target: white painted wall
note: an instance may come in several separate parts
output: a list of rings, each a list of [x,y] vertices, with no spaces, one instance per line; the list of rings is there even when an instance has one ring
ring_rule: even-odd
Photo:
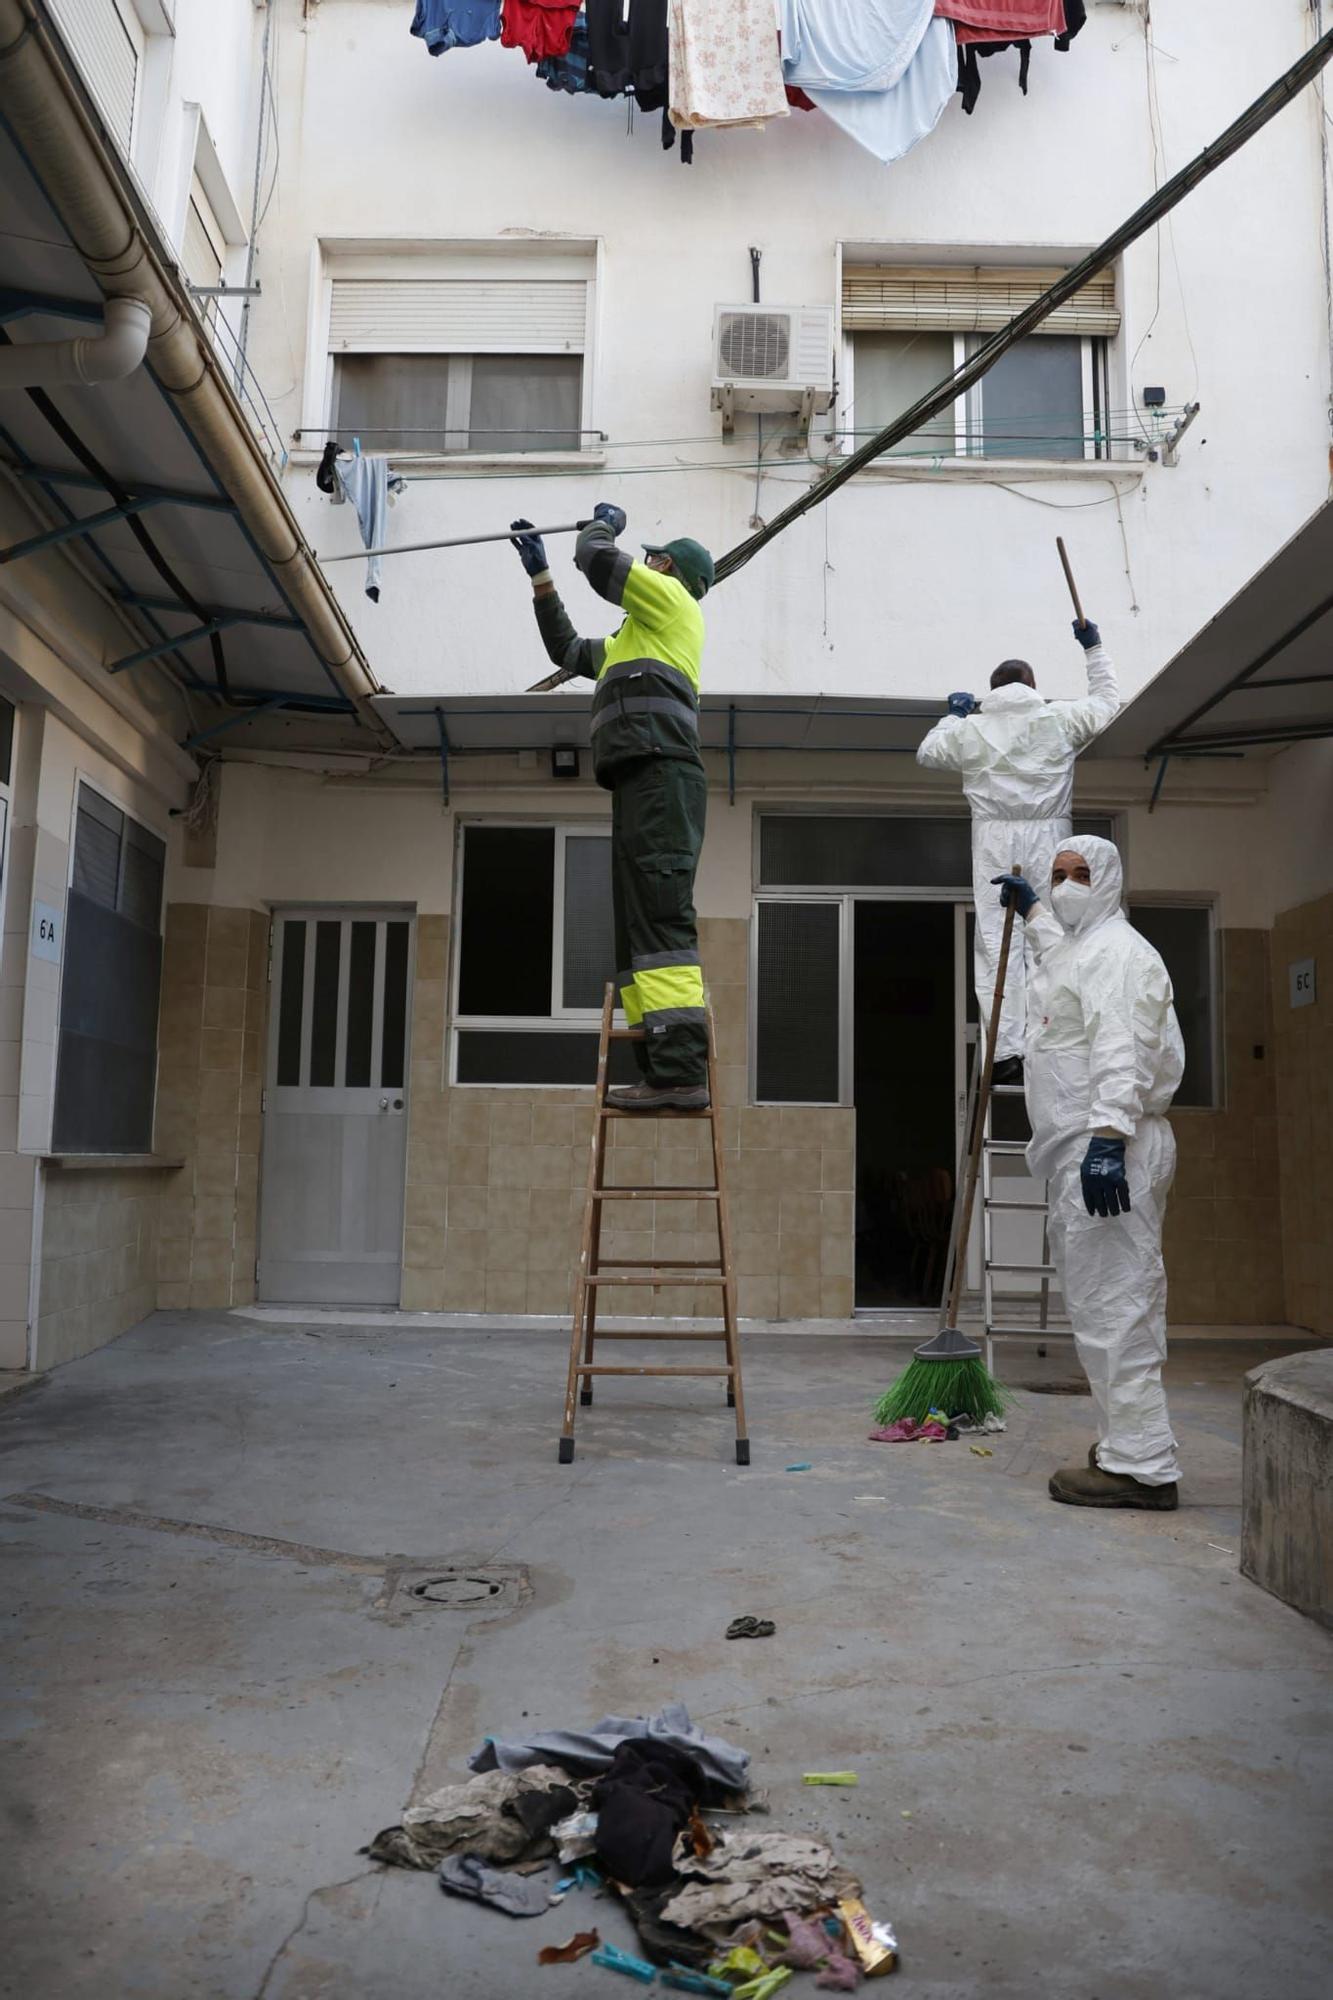
[[[762,246],[764,295],[773,301],[832,302],[838,240],[939,248],[1012,246],[1017,261],[1087,246],[1109,230],[1299,55],[1316,26],[1304,0],[1153,0],[1151,63],[1141,8],[1097,5],[1069,56],[1038,47],[1025,100],[1008,57],[991,64],[974,118],[952,105],[933,136],[886,171],[818,115],[794,114],[763,131],[700,136],[692,169],[660,151],[654,117],[627,136],[625,105],[548,93],[515,53],[492,46],[431,59],[410,35],[403,0],[277,0],[282,186],[261,238],[262,298],[251,353],[287,432],[302,422],[312,253],[320,239],[441,240],[546,234],[600,241],[602,278],[594,421],[610,433],[606,469],[538,479],[513,467],[413,484],[390,518],[403,541],[502,527],[514,514],[569,520],[606,495],[628,508],[631,542],[689,530],[719,552],[745,536],[755,504],[752,431],[724,447],[708,407],[713,304],[749,297],[748,244]],[[1318,505],[1328,493],[1328,308],[1320,244],[1319,97],[1310,90],[1127,258],[1111,401],[1124,407],[1150,382],[1204,406],[1177,467],[1125,468],[1112,485],[1093,474],[961,484],[871,475],[792,530],[710,600],[707,681],[714,690],[799,689],[928,695],[978,683],[1000,657],[1027,655],[1050,693],[1074,692],[1082,680],[1052,539],[1066,533],[1085,593],[1134,691]],[[360,563],[330,569],[375,670],[395,690],[518,691],[542,664],[521,572],[505,546],[389,562],[380,606],[364,598]],[[321,553],[358,546],[354,518],[316,492],[309,462],[287,469],[288,495]],[[555,560],[575,618],[595,633],[615,620],[571,572],[567,543]],[[780,461],[763,480],[758,507],[768,516],[803,489],[809,469]],[[1160,130],[1149,119],[1149,81],[1155,78]]]
[[[258,909],[277,903],[402,901],[429,915],[451,910],[457,818],[491,816],[586,822],[608,817],[609,796],[588,785],[551,785],[538,770],[521,771],[511,757],[456,765],[450,810],[443,806],[434,774],[420,768],[393,780],[343,778],[233,761],[224,766],[215,869],[185,869],[173,849],[168,899]],[[1299,769],[1291,752],[1274,761],[1271,794],[1263,765],[1228,767],[1224,778],[1182,772],[1150,815],[1146,805],[1150,775],[1083,762],[1078,773],[1077,808],[1121,812],[1130,892],[1214,897],[1221,926],[1269,928],[1276,913],[1329,887],[1329,844],[1313,855],[1291,836],[1274,836],[1273,819],[1316,827],[1329,812],[1327,755],[1322,775],[1307,751]],[[756,811],[811,804],[800,759],[784,759],[762,790],[743,784],[731,806],[715,759],[695,902],[701,917],[748,918],[752,901],[753,822]],[[835,809],[953,811],[961,804],[947,785],[905,768],[891,789],[873,784],[870,759],[851,792],[839,792]]]

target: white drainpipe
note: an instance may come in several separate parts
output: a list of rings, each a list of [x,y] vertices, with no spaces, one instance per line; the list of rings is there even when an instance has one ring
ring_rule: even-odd
[[[50,387],[77,383],[91,385],[122,380],[134,372],[144,360],[152,319],[152,309],[144,300],[130,295],[106,299],[102,332],[59,341],[16,344],[0,350],[0,390],[22,387]]]

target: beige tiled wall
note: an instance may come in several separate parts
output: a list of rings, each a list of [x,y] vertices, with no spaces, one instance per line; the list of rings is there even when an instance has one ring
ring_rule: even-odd
[[[35,1361],[43,1369],[71,1360],[107,1343],[152,1312],[156,1305],[159,1214],[162,1187],[169,1177],[159,1170],[105,1168],[74,1170],[51,1167],[45,1171],[41,1270]]]
[[[1229,928],[1220,933],[1224,1106],[1217,1110],[1176,1110],[1170,1115],[1178,1146],[1177,1175],[1167,1210],[1164,1238],[1169,1318],[1175,1324],[1280,1322],[1284,1318],[1283,1249],[1278,1183],[1277,1067],[1269,983],[1269,932]]]
[[[1333,897],[1333,893],[1279,915],[1272,934],[1271,986],[1277,1082],[1278,1143],[1287,1319],[1320,1333],[1333,1336],[1333,1106]],[[1309,1007],[1291,1008],[1288,975],[1291,963],[1311,958],[1316,960],[1316,1002]]]
[[[158,1303],[163,1306],[216,1307],[250,1303],[254,1299],[261,1093],[267,996],[268,917],[251,910],[176,903],[167,907],[155,1150],[186,1161],[183,1169],[167,1178],[163,1191],[158,1268]]]
[[[403,1305],[406,1309],[566,1314],[571,1307],[592,1125],[591,1090],[519,1091],[445,1087],[448,919],[422,916],[417,925]],[[747,924],[717,919],[700,925],[701,951],[717,1024],[724,1141],[741,1314],[749,1316],[847,1316],[852,1309],[853,1112],[745,1109]],[[710,1178],[706,1127],[696,1121],[612,1121],[611,1176],[626,1185],[692,1185]],[[703,1259],[716,1253],[711,1203],[615,1204],[602,1237],[604,1257]],[[712,1313],[717,1295],[678,1285],[625,1296],[628,1311],[667,1314]]]

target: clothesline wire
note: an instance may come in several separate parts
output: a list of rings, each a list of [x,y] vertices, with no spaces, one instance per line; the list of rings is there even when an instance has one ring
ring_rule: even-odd
[[[602,439],[596,448],[597,452],[657,448],[669,448],[692,444],[718,445],[718,432],[711,432],[647,438]],[[445,436],[460,429],[458,425],[384,427],[384,432],[401,436]],[[306,429],[299,434],[306,437],[321,436],[330,440],[343,435],[376,436],[375,429],[350,423],[325,431]],[[877,436],[883,426],[876,424],[854,425],[836,422],[829,434],[838,437]],[[770,447],[785,439],[797,440],[805,438],[806,432],[799,427],[766,435],[764,448],[766,459]],[[514,457],[550,452],[551,446],[505,447],[505,455]],[[1137,414],[1136,405],[1108,407],[1107,418],[1128,418]],[[1119,434],[1096,425],[1085,427],[1083,434],[1092,439],[1103,437],[1116,439]],[[1183,414],[1187,404],[1183,403],[1159,406],[1159,417],[1166,418]],[[386,455],[401,457],[404,453],[417,450],[430,451],[430,446],[386,447]],[[1027,432],[1028,437],[1065,436],[1064,432]],[[945,435],[952,426],[949,419],[942,417],[940,434]],[[466,457],[471,447],[465,447],[450,456]],[[574,435],[566,430],[559,435]]]
[[[580,476],[558,467],[476,472],[395,472],[409,484],[436,483],[467,485],[521,481],[531,484]],[[672,474],[728,472],[750,476],[761,462],[756,458],[742,459],[683,461],[616,468],[615,479]],[[927,465],[942,461],[980,466],[1002,454],[960,454],[954,451],[927,450],[919,452],[892,452],[890,463],[906,467],[916,464]],[[1032,463],[1053,468],[1102,464],[1132,469],[1137,460],[1086,459],[1072,454],[1064,458],[1034,459]],[[1008,442],[1017,445],[1060,442],[1083,443],[1083,437],[1035,439],[1027,433],[1020,438],[989,438],[991,444]],[[797,480],[788,475],[785,483],[799,483],[812,493],[822,492],[831,474],[812,488],[804,475]],[[775,460],[762,460],[766,478],[782,479],[784,475]],[[1021,449],[1007,455],[1021,459]],[[1128,435],[1116,442],[1134,442]]]
[[[958,395],[984,376],[1004,354],[1171,211],[1182,199],[1246,143],[1324,68],[1333,56],[1333,33],[1326,33],[1213,141],[1149,197],[1123,224],[989,340],[963,365],[830,471],[826,478],[779,513],[771,522],[726,553],[717,564],[718,582],[734,574],[796,520],[826,501],[836,489],[943,411]]]

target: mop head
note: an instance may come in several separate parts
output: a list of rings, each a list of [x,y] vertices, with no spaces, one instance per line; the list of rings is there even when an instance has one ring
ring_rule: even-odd
[[[880,1399],[874,1410],[874,1424],[882,1427],[907,1418],[923,1423],[932,1410],[942,1410],[949,1416],[967,1415],[979,1425],[987,1415],[1001,1416],[1009,1399],[979,1358],[925,1360],[917,1357]]]

